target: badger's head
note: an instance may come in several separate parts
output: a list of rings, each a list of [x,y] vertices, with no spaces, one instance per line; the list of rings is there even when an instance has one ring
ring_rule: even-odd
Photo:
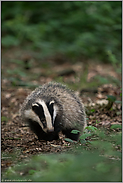
[[[29,119],[36,122],[40,125],[44,132],[48,133],[49,132],[53,132],[54,130],[54,125],[55,119],[57,115],[58,110],[58,106],[56,104],[54,100],[48,101],[50,102],[46,102],[43,100],[39,99],[37,100],[33,103],[32,104],[32,108],[27,110],[25,110],[25,114],[24,114],[26,119],[28,120]]]

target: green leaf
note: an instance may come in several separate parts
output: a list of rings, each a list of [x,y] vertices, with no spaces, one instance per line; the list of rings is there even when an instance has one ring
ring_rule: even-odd
[[[89,125],[91,126],[88,126],[84,129],[90,130],[94,132],[98,129],[97,128],[93,126]]]
[[[32,175],[38,171],[35,170],[29,170],[29,174]]]
[[[71,133],[76,134],[77,134],[81,131],[77,130],[72,130]]]
[[[113,124],[115,125],[112,125],[110,129],[118,129],[116,128],[122,129],[122,125],[118,124]]]
[[[80,139],[84,139],[92,135],[89,133],[87,133],[82,135],[81,134]]]
[[[74,141],[68,138],[65,138],[65,141],[71,142],[75,142]]]
[[[122,101],[116,100],[115,103],[120,104],[122,104]]]
[[[1,122],[6,121],[4,122],[8,121],[8,118],[4,116],[1,117]]]
[[[113,102],[115,102],[116,98],[115,96],[111,95],[107,95],[107,100]]]
[[[101,122],[97,120],[96,119],[96,124],[99,124]]]
[[[95,109],[91,109],[91,112],[95,112]]]

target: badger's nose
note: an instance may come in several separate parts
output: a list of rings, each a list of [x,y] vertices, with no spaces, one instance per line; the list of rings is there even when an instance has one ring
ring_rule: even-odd
[[[51,129],[47,129],[47,132],[51,132],[49,133],[54,132],[54,128],[49,128]]]

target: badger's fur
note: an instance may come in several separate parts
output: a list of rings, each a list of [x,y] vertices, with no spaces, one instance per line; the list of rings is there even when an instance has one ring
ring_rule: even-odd
[[[20,114],[23,121],[28,122],[31,129],[37,135],[39,139],[46,140],[52,140],[57,139],[59,138],[58,134],[61,130],[63,134],[64,134],[69,138],[73,140],[78,140],[80,134],[74,134],[70,132],[73,130],[79,130],[81,133],[87,125],[86,124],[86,119],[85,112],[83,104],[80,99],[80,98],[75,95],[74,92],[68,89],[63,85],[59,83],[51,82],[35,89],[26,99],[22,105],[21,109],[20,110]]]

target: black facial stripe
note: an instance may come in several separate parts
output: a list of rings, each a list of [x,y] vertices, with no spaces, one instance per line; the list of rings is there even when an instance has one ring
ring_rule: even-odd
[[[44,127],[45,129],[47,127],[46,122],[45,115],[44,114],[44,110],[42,106],[43,105],[38,104],[40,103],[35,103],[38,105],[32,105],[32,109],[38,116]]]
[[[51,116],[52,122],[53,127],[54,126],[53,121],[54,108],[53,110],[54,103],[48,104],[50,103],[47,103],[47,107]]]

